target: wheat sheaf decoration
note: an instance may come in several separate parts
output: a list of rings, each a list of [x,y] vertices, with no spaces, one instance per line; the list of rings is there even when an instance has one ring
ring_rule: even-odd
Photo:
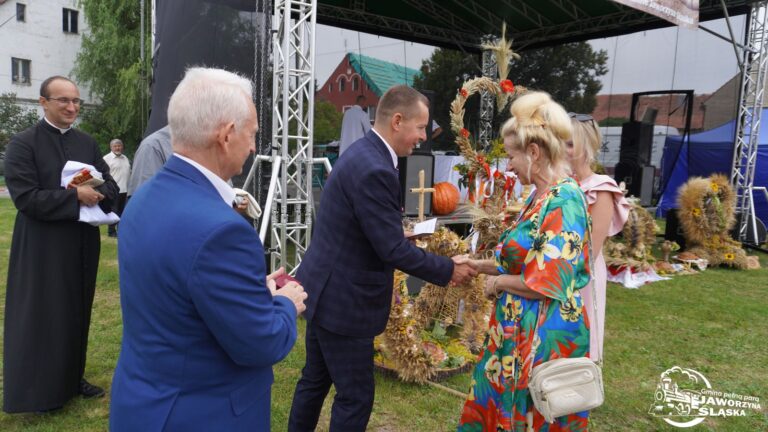
[[[723,265],[741,269],[747,269],[747,256],[740,244],[731,238],[729,232],[735,222],[735,211],[736,197],[728,180],[723,174],[715,174],[707,178],[695,177],[689,180],[678,190],[678,203],[679,211],[678,216],[681,223],[686,241],[686,251],[697,256],[708,260],[710,266],[716,266]]]

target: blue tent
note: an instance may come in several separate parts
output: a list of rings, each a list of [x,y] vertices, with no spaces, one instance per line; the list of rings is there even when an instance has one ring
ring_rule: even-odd
[[[735,125],[735,120],[719,127],[693,135],[684,141],[682,136],[670,136],[666,139],[661,164],[661,181],[662,187],[666,184],[658,204],[657,216],[664,217],[668,210],[677,207],[676,201],[678,189],[686,182],[689,177],[698,176],[705,177],[715,173],[721,173],[730,176],[733,153],[733,144]],[[768,186],[768,115],[764,109],[762,117],[754,182],[754,186]],[[754,193],[756,214],[764,223],[768,224],[768,202],[762,193]]]

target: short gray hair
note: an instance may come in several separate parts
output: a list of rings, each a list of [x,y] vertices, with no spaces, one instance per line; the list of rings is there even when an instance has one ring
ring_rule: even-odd
[[[234,122],[237,128],[243,127],[249,115],[249,104],[252,98],[252,86],[251,81],[237,74],[220,69],[194,67],[188,69],[170,99],[168,110],[168,119],[173,147],[204,148],[208,146],[213,132],[223,124]]]
[[[116,139],[112,139],[109,144],[111,147],[114,144],[118,144],[123,145],[123,143],[121,139],[115,138]]]

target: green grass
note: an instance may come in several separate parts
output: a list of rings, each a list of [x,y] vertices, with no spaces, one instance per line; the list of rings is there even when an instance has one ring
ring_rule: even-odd
[[[737,271],[714,268],[698,275],[684,276],[630,290],[610,284],[606,324],[605,404],[592,414],[591,431],[679,431],[647,413],[661,372],[675,365],[698,370],[710,380],[714,389],[759,397],[764,408],[768,402],[768,312],[768,258],[761,256],[762,270],[756,271]],[[384,375],[376,374],[377,393],[369,430],[382,432],[409,431],[454,431],[464,400],[433,387],[405,384]],[[108,389],[120,347],[121,329],[115,240],[108,237],[102,229],[102,253],[89,342],[89,354],[86,375],[89,380]],[[0,431],[104,431],[108,426],[109,396],[102,399],[85,401],[75,397],[61,412],[47,415],[0,415]],[[285,431],[294,387],[303,365],[304,353],[303,341],[304,321],[300,320],[300,341],[286,360],[275,366],[275,381],[272,394],[272,422],[274,431]],[[0,312],[4,314],[5,286],[9,250],[15,211],[9,199],[0,199]],[[765,407],[762,413],[752,413],[749,417],[708,419],[690,431],[749,431],[768,430]],[[468,374],[450,378],[442,384],[464,392],[469,386]],[[327,431],[331,400],[330,396],[326,403],[318,430]]]

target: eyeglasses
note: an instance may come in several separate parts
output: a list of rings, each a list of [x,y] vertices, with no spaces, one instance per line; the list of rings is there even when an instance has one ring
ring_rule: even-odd
[[[568,114],[570,118],[574,119],[580,122],[590,121],[594,121],[594,119],[591,115],[587,114],[582,114],[570,112]]]
[[[75,105],[75,106],[79,106],[85,102],[81,99],[77,98],[72,99],[66,98],[56,98],[46,97],[45,99],[49,100],[50,101],[56,101],[60,106],[65,107],[69,105],[71,103]]]

